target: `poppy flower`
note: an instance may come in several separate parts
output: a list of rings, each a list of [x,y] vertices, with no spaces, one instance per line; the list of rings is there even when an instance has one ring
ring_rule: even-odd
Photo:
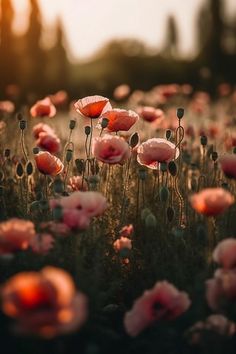
[[[94,119],[100,117],[100,116],[104,110],[104,109],[109,102],[109,99],[102,96],[94,95],[96,96],[88,96],[84,98],[80,99],[76,102],[75,102],[74,106],[77,112],[84,116],[88,118],[92,118]]]
[[[27,272],[19,273],[11,278],[3,285],[1,294],[2,300],[2,308],[4,313],[10,317],[15,318],[16,322],[15,330],[20,334],[33,334],[48,338],[74,330],[82,325],[85,321],[87,317],[87,301],[84,295],[76,292],[71,276],[64,270],[52,267],[45,267],[39,272]]]
[[[36,142],[36,146],[40,147],[40,148],[49,152],[53,154],[53,153],[57,153],[60,151],[61,147],[60,139],[54,134],[49,134],[45,132],[41,132],[40,134],[39,132],[39,136]]]
[[[54,105],[52,103],[49,97],[47,97],[42,100],[37,101],[31,108],[30,111],[31,116],[34,117],[49,117],[51,118],[55,116],[56,114],[56,109]]]
[[[72,191],[84,191],[88,190],[88,186],[86,182],[84,181],[83,183],[83,179],[82,176],[72,176],[69,180],[68,186],[67,187]]]
[[[68,95],[66,91],[62,90],[59,91],[52,95],[50,95],[51,102],[57,107],[63,106],[66,102],[67,104],[68,99]]]
[[[108,119],[108,124],[106,129],[110,132],[127,131],[137,122],[139,118],[138,114],[130,110],[129,111],[122,109],[111,109],[113,110],[109,110],[102,114],[102,116],[101,120],[104,118]]]
[[[34,225],[31,221],[14,218],[7,221],[0,223],[0,254],[5,254],[27,249],[30,243],[36,235]]]
[[[127,237],[132,235],[134,231],[134,228],[132,224],[130,224],[125,226],[120,230],[119,234],[122,236]]]
[[[0,112],[4,113],[8,113],[9,114],[14,112],[15,108],[14,102],[13,104],[11,101],[0,101]]]
[[[138,111],[139,116],[144,120],[148,122],[153,122],[157,120],[165,118],[164,117],[164,113],[161,109],[153,108],[155,107],[144,106],[139,108]]]
[[[234,154],[227,154],[223,156],[222,156],[219,160],[221,167],[224,173],[228,178],[232,178],[236,179],[236,155]]]
[[[132,247],[132,242],[129,238],[122,236],[120,238],[116,240],[113,244],[113,246],[115,250],[116,251],[120,251],[124,249],[129,249],[129,251]]]
[[[110,135],[107,134],[102,137],[93,138],[92,151],[93,154],[96,159],[105,163],[112,164],[118,164],[123,165],[130,156],[131,154],[130,148],[126,141],[122,138],[118,136],[114,136]]]
[[[64,167],[64,166],[60,159],[55,156],[51,154],[47,151],[40,151],[39,153],[34,156],[37,168],[41,173],[46,175],[55,176],[59,174],[63,171]]]
[[[236,239],[232,238],[228,238],[220,242],[216,247],[213,253],[213,258],[215,262],[221,265],[224,269],[228,269],[235,268],[236,266]]]
[[[226,211],[234,202],[234,198],[231,194],[231,193],[222,188],[208,188],[204,189],[198,193],[193,194],[190,198],[190,203],[193,209],[199,213],[208,216],[216,216]]]
[[[181,292],[171,284],[166,281],[160,281],[162,282],[157,282],[153,288],[144,292],[144,294],[136,300],[131,310],[125,314],[124,320],[124,324],[126,331],[130,336],[135,337],[146,328],[154,323],[154,322],[162,320],[168,321],[173,320],[178,317],[186,311],[187,311],[191,303],[187,293]]]
[[[130,93],[130,89],[129,85],[125,84],[124,84],[117,86],[114,91],[113,94],[114,98],[117,100],[122,100],[128,97]]]
[[[152,169],[156,169],[158,165],[158,163],[164,162],[168,162],[179,157],[179,149],[172,143],[166,139],[160,138],[151,138],[153,139],[149,139],[145,142],[140,145],[137,150],[137,159],[138,163]]]

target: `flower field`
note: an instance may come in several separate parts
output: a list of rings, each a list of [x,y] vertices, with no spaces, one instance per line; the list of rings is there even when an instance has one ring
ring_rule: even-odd
[[[0,311],[1,341],[5,353],[82,353],[86,354],[125,353],[169,354],[198,353],[235,353],[236,341],[236,181],[236,91],[228,84],[219,84],[217,96],[211,97],[209,93],[195,90],[189,85],[158,85],[149,91],[131,91],[127,84],[117,87],[111,99],[97,95],[77,98],[71,103],[66,92],[61,91],[42,99],[21,105],[16,100],[0,101]]]

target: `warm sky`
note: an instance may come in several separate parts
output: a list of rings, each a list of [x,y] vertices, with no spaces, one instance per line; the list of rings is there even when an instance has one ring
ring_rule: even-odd
[[[195,32],[194,23],[199,7],[207,0],[39,0],[44,19],[45,29],[50,28],[59,15],[62,19],[66,37],[71,53],[73,57],[83,59],[91,55],[106,42],[113,38],[119,38],[130,37],[143,40],[147,45],[157,48],[161,46],[164,39],[166,19],[169,14],[174,14],[176,18],[179,30],[180,44],[180,48],[183,55],[190,55],[194,53],[194,46]],[[27,9],[28,0],[13,0],[18,15],[15,21],[15,28],[19,30],[24,31],[27,25],[25,13]],[[228,14],[236,13],[236,0],[225,0]]]

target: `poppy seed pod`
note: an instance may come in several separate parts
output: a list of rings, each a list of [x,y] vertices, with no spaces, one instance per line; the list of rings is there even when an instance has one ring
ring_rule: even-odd
[[[38,147],[34,147],[33,149],[33,153],[36,154],[38,154],[40,150]]]
[[[64,190],[64,186],[63,181],[59,178],[55,179],[55,180],[53,184],[53,189],[55,193],[62,193]]]
[[[138,145],[139,141],[139,135],[136,131],[135,133],[133,133],[129,140],[129,145],[132,147],[130,148],[134,148]]]
[[[145,219],[145,227],[148,229],[155,229],[157,225],[157,220],[154,214],[150,213]]]
[[[67,149],[66,154],[66,161],[69,162],[72,160],[73,154],[73,150],[69,149]]]
[[[184,115],[184,108],[178,108],[177,111],[177,115],[178,119],[182,119]]]
[[[173,208],[169,206],[166,211],[166,215],[169,222],[172,222],[174,218],[175,214],[175,212]]]
[[[78,173],[81,174],[85,171],[85,163],[83,159],[76,159],[75,162]]]
[[[26,120],[20,120],[19,125],[20,129],[22,130],[26,129],[27,125],[27,124]]]
[[[4,154],[4,155],[6,158],[10,157],[10,149],[5,149]]]
[[[33,169],[34,171],[33,166],[33,165],[31,161],[30,160],[27,164],[25,169],[28,176],[32,175],[33,173]]]
[[[22,114],[21,113],[17,113],[16,116],[17,120],[21,121],[23,118]]]
[[[74,120],[70,120],[69,127],[70,130],[73,130],[74,129],[76,125],[76,121]]]
[[[168,165],[168,170],[173,177],[174,177],[176,176],[178,171],[176,163],[174,161],[170,161]]]
[[[161,202],[166,203],[169,198],[169,189],[167,187],[163,186],[162,188],[161,186],[160,193],[160,198]]]
[[[90,136],[91,130],[90,126],[85,126],[84,130],[86,135],[88,136],[89,134]]]
[[[201,135],[200,142],[202,146],[206,146],[208,141],[207,137],[203,135],[202,137]]]
[[[16,167],[16,175],[18,178],[22,178],[24,174],[24,172],[23,165],[20,163],[18,163]]]
[[[167,163],[165,162],[161,162],[160,165],[160,169],[162,172],[166,172],[167,170]]]
[[[169,140],[170,140],[172,133],[173,132],[169,129],[167,130],[166,131],[166,139]]]
[[[104,129],[108,126],[109,122],[109,119],[105,118],[103,118],[101,122],[101,126],[103,130]]]
[[[218,153],[215,151],[213,151],[211,155],[212,160],[215,162],[218,158]]]

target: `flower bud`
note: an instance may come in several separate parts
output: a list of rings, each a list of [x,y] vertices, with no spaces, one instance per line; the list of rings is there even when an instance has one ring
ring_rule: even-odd
[[[76,121],[74,120],[70,120],[69,127],[70,130],[73,130],[74,129],[76,125]]]
[[[203,135],[202,137],[201,135],[200,142],[202,146],[206,146],[208,141],[207,137]]]
[[[169,140],[170,140],[172,133],[173,132],[169,129],[167,130],[166,131],[166,139]]]
[[[178,108],[177,111],[177,115],[178,119],[182,119],[184,115],[184,108]]]
[[[69,149],[67,149],[66,154],[66,161],[69,162],[72,160],[73,154],[73,150]]]
[[[26,120],[20,120],[19,125],[20,129],[22,130],[26,129],[27,125],[27,124]]]
[[[84,130],[86,135],[89,136],[91,132],[91,130],[90,126],[85,126]]]
[[[101,126],[103,130],[104,129],[108,126],[109,122],[109,119],[105,118],[103,118],[101,122]]]

